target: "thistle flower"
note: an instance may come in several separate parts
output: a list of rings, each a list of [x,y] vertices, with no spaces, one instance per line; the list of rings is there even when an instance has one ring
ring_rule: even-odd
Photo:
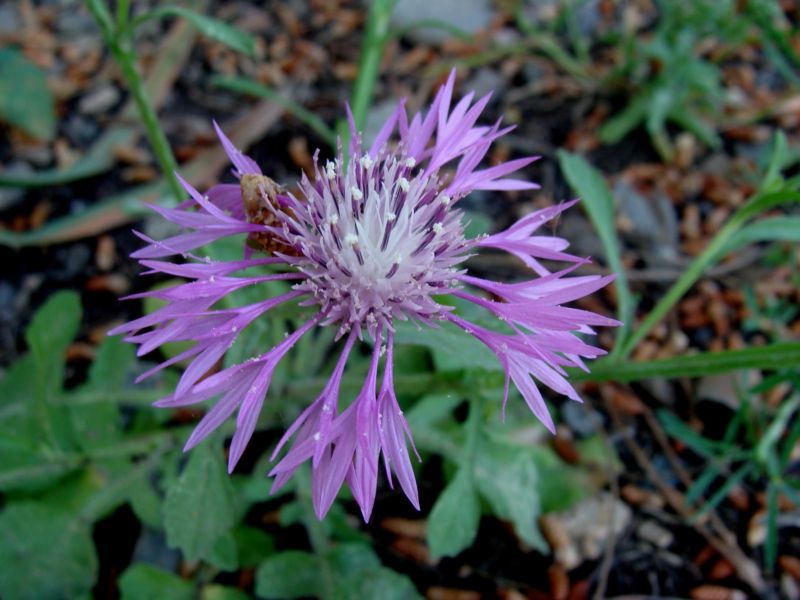
[[[132,255],[152,272],[184,277],[191,282],[131,297],[154,296],[166,301],[166,306],[113,330],[139,346],[140,356],[168,342],[192,340],[195,345],[144,374],[144,378],[169,365],[191,359],[173,393],[155,404],[164,407],[180,407],[219,397],[192,433],[184,449],[192,448],[239,409],[227,466],[232,472],[253,433],[276,366],[297,341],[316,327],[334,327],[344,346],[324,389],[287,430],[273,454],[273,461],[291,439],[291,447],[271,471],[274,490],[284,485],[303,462],[311,460],[314,507],[322,519],[346,480],[367,521],[375,498],[380,456],[391,485],[393,472],[407,498],[419,510],[418,494],[408,448],[412,438],[393,388],[394,324],[399,320],[434,327],[448,321],[478,339],[496,354],[506,373],[504,408],[511,380],[536,416],[552,431],[554,426],[535,380],[574,400],[580,399],[566,379],[565,365],[586,368],[582,360],[605,354],[574,335],[593,333],[591,326],[618,324],[612,319],[562,305],[604,287],[613,277],[567,275],[587,260],[565,253],[567,241],[550,235],[534,235],[537,229],[574,203],[567,203],[531,213],[503,232],[467,240],[457,203],[473,190],[531,190],[538,185],[507,176],[536,160],[529,157],[479,169],[492,143],[513,128],[476,125],[490,95],[475,101],[470,93],[450,108],[455,76],[453,71],[427,111],[408,119],[401,101],[368,149],[364,148],[348,109],[352,141],[346,161],[340,148],[337,159],[320,164],[316,154],[314,181],[303,175],[297,193],[284,193],[216,128],[241,184],[219,184],[203,195],[181,179],[190,198],[176,209],[152,208],[186,231],[159,242],[137,234],[149,244]],[[309,308],[312,316],[275,347],[203,379],[248,325],[278,305],[293,302]],[[519,283],[498,283],[467,274],[462,262],[482,248],[504,250],[520,258],[537,276]],[[374,347],[364,385],[355,399],[341,399],[339,389],[348,360],[358,340],[370,341]],[[296,280],[289,292],[238,308],[214,308],[219,301],[236,290],[277,280]],[[248,243],[241,261],[218,261],[192,254],[197,248],[224,237],[248,233]],[[473,324],[439,299],[447,294],[478,305],[503,322],[512,333],[501,333]],[[275,265],[280,272],[268,275],[243,274],[249,267]],[[567,268],[551,273],[541,260],[568,262]],[[180,265],[159,259],[175,255],[186,258]]]

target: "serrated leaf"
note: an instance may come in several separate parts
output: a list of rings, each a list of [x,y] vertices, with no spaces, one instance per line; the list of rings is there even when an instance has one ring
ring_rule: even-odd
[[[132,345],[123,343],[119,338],[106,338],[101,344],[97,351],[96,357],[90,368],[87,383],[79,389],[79,393],[92,391],[109,395],[109,401],[86,405],[68,405],[73,429],[78,443],[82,449],[89,451],[97,447],[110,445],[122,435],[122,424],[118,405],[110,399],[115,393],[123,388],[135,357],[135,350]]]
[[[168,489],[164,505],[164,522],[169,546],[180,548],[188,562],[209,556],[215,544],[235,523],[234,492],[223,462],[222,453],[218,445],[209,440],[190,451],[187,464],[180,476]]]
[[[79,295],[71,291],[60,291],[53,295],[38,309],[26,331],[25,337],[41,377],[49,382],[48,389],[60,389],[63,381],[63,368],[66,350],[77,333],[81,317],[81,309]]]
[[[434,329],[423,325],[418,329],[416,325],[408,322],[396,322],[395,341],[399,343],[422,345],[427,347],[431,350],[437,371],[444,372],[475,369],[497,371],[502,371],[502,366],[495,355],[481,342],[449,323],[442,323],[440,328]]]
[[[249,55],[253,55],[255,51],[255,39],[252,35],[233,26],[216,19],[199,13],[187,8],[173,5],[159,7],[146,15],[147,18],[157,17],[159,18],[175,16],[184,18],[194,27],[203,34],[227,45],[237,51]]]
[[[491,443],[482,443],[474,467],[474,479],[480,493],[488,502],[496,516],[512,522],[519,537],[527,544],[542,552],[547,552],[547,545],[537,527],[537,520],[541,510],[539,494],[540,483],[537,466],[527,449]]]
[[[151,600],[155,598],[163,598],[173,600],[191,600],[195,599],[194,587],[192,583],[184,580],[175,574],[145,563],[139,563],[131,566],[124,572],[119,581],[119,585],[121,593],[121,600]]]
[[[231,531],[226,531],[215,541],[210,550],[205,557],[207,561],[218,568],[223,571],[234,571],[239,567],[237,543]]]
[[[288,599],[319,595],[319,571],[320,567],[317,557],[307,552],[291,550],[272,555],[260,564],[256,572],[255,593],[259,598],[272,599]]]
[[[51,296],[37,311],[26,331],[25,335],[36,369],[36,394],[28,403],[30,420],[43,443],[61,450],[68,450],[74,448],[74,438],[68,413],[64,406],[54,405],[54,400],[61,395],[63,382],[66,350],[76,334],[80,323],[81,309],[79,297],[75,292],[61,291]]]
[[[0,515],[0,596],[6,600],[42,600],[85,597],[91,589],[97,576],[98,564],[88,522],[82,520],[57,508],[37,502],[10,503]]]
[[[406,413],[406,417],[412,432],[417,429],[430,427],[449,416],[462,400],[461,395],[454,393],[437,393],[427,395],[415,402],[411,409]]]
[[[434,505],[428,518],[427,533],[427,540],[430,552],[432,557],[454,556],[472,544],[477,534],[480,521],[481,512],[478,496],[468,473],[462,469],[456,475],[441,494]]]
[[[261,530],[253,527],[243,525],[236,527],[233,531],[233,535],[236,542],[239,564],[243,567],[249,567],[254,566],[266,559],[269,555],[273,553],[275,544],[272,536]]]
[[[330,552],[327,557],[334,581],[332,596],[334,600],[348,600],[352,598],[379,598],[383,600],[406,600],[419,598],[416,588],[408,578],[381,565],[380,560],[369,545],[357,543],[340,544]]]
[[[137,484],[131,487],[129,494],[128,499],[136,517],[146,525],[154,529],[161,529],[163,526],[163,500],[153,488],[148,476]]]
[[[11,48],[0,49],[0,119],[24,130],[36,138],[49,141],[54,137],[56,130],[55,103],[49,90],[44,72],[37,66],[27,60],[18,50]]]
[[[418,600],[422,598],[411,580],[406,576],[385,567],[378,568],[336,580],[335,597],[344,600],[355,598],[379,598],[383,600]]]

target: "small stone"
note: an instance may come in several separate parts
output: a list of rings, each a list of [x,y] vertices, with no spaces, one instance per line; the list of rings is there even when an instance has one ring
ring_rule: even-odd
[[[608,536],[618,536],[629,526],[632,516],[630,507],[610,493],[601,493],[584,500],[565,511],[550,514],[539,520],[544,535],[554,552],[557,561],[569,571],[586,560],[595,560],[600,558]]]
[[[637,534],[640,539],[653,545],[660,548],[667,548],[673,542],[674,538],[673,534],[668,530],[651,520],[641,522],[637,529]]]
[[[0,210],[3,210],[14,205],[22,199],[25,195],[25,190],[22,188],[8,188],[0,187]],[[5,167],[0,174],[8,176],[23,176],[31,174],[33,170],[27,163],[20,161],[14,161]]]
[[[90,92],[82,97],[78,104],[78,108],[81,113],[89,115],[95,115],[109,111],[113,106],[117,104],[120,98],[120,93],[118,89],[111,85],[105,85]]]
[[[97,136],[99,129],[97,124],[79,113],[72,113],[69,117],[64,120],[62,125],[65,136],[74,147],[84,147],[90,144]]]
[[[580,437],[587,437],[597,432],[603,423],[603,419],[600,413],[590,407],[586,404],[580,404],[576,402],[565,402],[561,408],[561,413],[564,420],[573,432]]]
[[[474,34],[490,25],[494,12],[490,0],[471,0],[467,2],[460,0],[399,0],[392,15],[392,25],[398,28],[402,28],[423,20],[433,20],[446,22],[460,29],[469,34]],[[415,28],[407,31],[406,36],[413,41],[421,43],[436,44],[451,38],[452,34],[439,28],[423,27]]]

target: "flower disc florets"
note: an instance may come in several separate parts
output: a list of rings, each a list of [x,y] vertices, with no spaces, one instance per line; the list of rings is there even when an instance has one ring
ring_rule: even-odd
[[[397,152],[381,151],[376,157],[365,154],[353,157],[346,166],[341,158],[326,163],[322,170],[317,164],[315,183],[304,177],[300,183],[301,197],[290,196],[289,210],[281,211],[282,228],[275,233],[300,251],[300,257],[286,258],[308,278],[294,287],[313,296],[306,304],[316,303],[327,316],[323,324],[338,323],[340,335],[350,330],[364,328],[374,337],[379,327],[390,326],[393,319],[426,321],[442,317],[444,308],[430,297],[457,284],[455,266],[462,261],[467,247],[461,223],[461,211],[451,209],[452,199],[442,192],[436,177],[417,167],[416,160]]]

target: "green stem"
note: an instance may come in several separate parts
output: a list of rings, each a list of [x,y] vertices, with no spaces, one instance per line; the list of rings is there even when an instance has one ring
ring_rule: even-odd
[[[699,256],[693,261],[685,272],[672,286],[645,318],[638,328],[623,344],[622,349],[616,357],[620,361],[624,361],[636,347],[664,317],[683,296],[703,275],[706,271],[719,257],[721,251],[733,235],[740,227],[744,220],[741,216],[742,213],[736,213],[718,233]]]
[[[481,439],[481,432],[483,421],[483,410],[485,401],[481,393],[476,393],[469,398],[469,404],[470,408],[466,428],[466,436],[464,450],[464,455],[461,464],[461,469],[467,469],[471,477],[473,476],[474,466],[478,451]]]
[[[330,550],[330,541],[324,526],[316,516],[312,498],[312,485],[309,465],[304,464],[297,471],[295,477],[297,493],[303,508],[303,519],[312,549],[319,559],[321,583],[323,591],[323,598],[334,598],[334,583],[333,574],[328,558]]]
[[[351,98],[351,108],[357,130],[363,129],[367,112],[372,101],[373,93],[386,43],[390,37],[389,25],[391,16],[396,0],[373,0],[370,4],[366,27],[359,60],[358,73]],[[343,146],[346,152],[349,142],[350,133],[346,123],[342,122],[338,127]]]
[[[160,125],[154,108],[146,92],[143,79],[137,68],[132,34],[127,27],[127,2],[123,2],[118,13],[118,24],[115,23],[102,0],[87,0],[87,6],[101,30],[106,41],[125,79],[160,167],[165,176],[176,201],[187,195],[176,178],[177,163],[163,130]],[[125,27],[121,31],[118,27]]]

